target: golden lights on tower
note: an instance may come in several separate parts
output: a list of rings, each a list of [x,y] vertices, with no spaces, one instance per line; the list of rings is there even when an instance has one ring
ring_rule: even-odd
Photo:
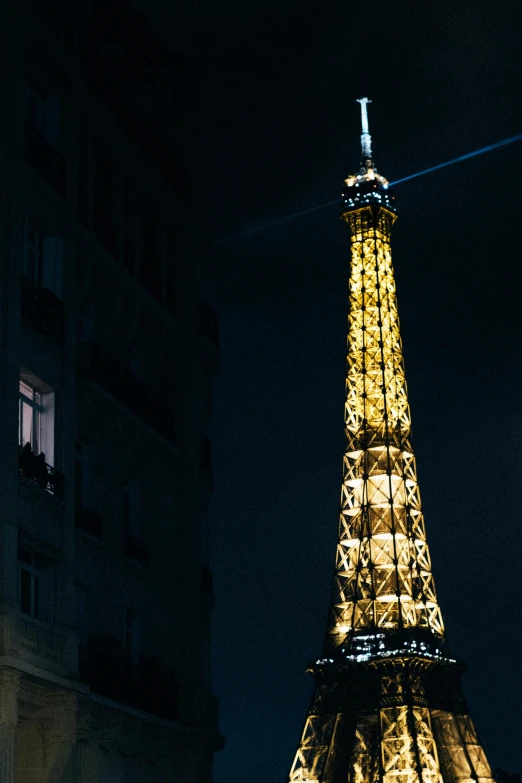
[[[332,598],[322,658],[310,668],[317,683],[289,778],[292,783],[494,783],[492,773],[467,709],[459,682],[463,667],[446,653],[442,618],[435,591],[410,434],[411,427],[390,242],[395,210],[386,179],[378,173],[373,163],[367,113],[368,98],[360,99],[362,127],[361,144],[363,162],[360,171],[346,179],[341,216],[350,230],[351,250],[345,416],[346,449],[344,454],[339,527]]]
[[[347,443],[343,464],[343,480],[332,621],[329,630],[332,643],[338,647],[348,636],[365,629],[423,627],[442,637],[444,633],[442,618],[437,602],[424,526],[415,462],[410,442],[410,419],[389,234],[396,215],[387,206],[370,204],[366,200],[341,215],[350,226],[352,260],[349,287],[350,304],[348,333],[345,420]]]

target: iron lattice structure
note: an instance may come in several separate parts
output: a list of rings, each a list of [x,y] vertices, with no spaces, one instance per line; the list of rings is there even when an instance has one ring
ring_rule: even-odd
[[[372,162],[366,99],[361,99],[363,165],[359,173],[346,179],[342,213],[351,235],[350,307],[348,329],[345,422],[346,435],[339,529],[332,597],[323,655],[310,669],[315,679],[315,690],[289,778],[290,783],[493,783],[493,776],[470,717],[459,683],[464,666],[448,656],[441,613],[437,600],[423,518],[414,456],[410,441],[410,417],[390,244],[391,230],[396,216],[385,178],[378,174]]]

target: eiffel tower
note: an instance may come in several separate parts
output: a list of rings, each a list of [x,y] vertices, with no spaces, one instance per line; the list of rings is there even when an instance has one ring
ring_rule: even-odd
[[[341,215],[350,230],[351,250],[345,418],[346,446],[344,455],[339,530],[331,604],[322,655],[310,668],[316,687],[290,774],[291,783],[495,783],[462,693],[459,681],[464,668],[448,651],[441,612],[437,600],[419,493],[415,460],[410,441],[410,419],[390,243],[396,212],[386,179],[378,173],[373,163],[367,113],[368,98],[361,99],[363,162],[358,174],[346,178]]]

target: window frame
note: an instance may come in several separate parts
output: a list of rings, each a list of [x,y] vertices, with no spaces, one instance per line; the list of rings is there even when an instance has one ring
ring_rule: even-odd
[[[27,215],[25,251],[23,261],[23,276],[28,280],[37,288],[42,287],[44,257],[44,237],[43,233],[33,220],[31,215]],[[29,262],[30,257],[32,259],[30,264]]]
[[[17,559],[17,600],[19,612],[32,620],[49,625],[53,625],[55,612],[55,566],[52,561],[28,545],[21,542],[18,546]],[[24,573],[29,575],[29,611],[23,608],[23,595],[24,591],[22,583]],[[47,605],[45,607],[43,588],[46,583],[48,588]],[[20,556],[23,552],[25,557]]]
[[[32,452],[36,455],[40,454],[42,442],[42,416],[44,412],[44,407],[41,400],[42,394],[36,387],[32,385],[24,378],[20,375],[19,382],[19,446],[24,447],[29,441]],[[24,417],[23,412],[24,408],[24,404],[29,406],[32,410],[31,440],[25,441],[24,434]],[[22,384],[33,391],[33,398],[28,397],[21,389]],[[34,398],[35,395],[39,398],[37,402]]]
[[[22,277],[35,289],[40,290],[44,289],[51,292],[58,300],[63,300],[63,276],[64,254],[64,241],[62,237],[44,230],[38,217],[31,211],[27,211],[25,217],[25,233],[24,250],[22,262]]]
[[[29,405],[38,415],[38,425],[33,412],[33,428],[38,427],[38,433],[35,443],[31,442],[31,453],[37,458],[43,451],[46,464],[51,467],[55,467],[56,435],[56,391],[29,370],[20,367],[18,391],[18,434],[19,446],[23,449],[27,442],[23,436],[23,403]],[[39,395],[39,401],[33,400],[26,394],[21,391],[21,383],[33,390],[33,395]]]

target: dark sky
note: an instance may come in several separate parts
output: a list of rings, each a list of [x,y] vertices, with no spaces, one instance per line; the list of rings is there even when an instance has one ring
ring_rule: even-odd
[[[335,206],[249,234],[240,232],[338,197],[345,177],[359,166],[359,96],[368,95],[375,162],[390,181],[522,132],[521,4],[472,0],[428,2],[299,2],[292,0],[216,3],[205,0],[184,10],[176,45],[184,51],[196,113],[187,129],[200,178],[201,206],[214,230],[204,291],[221,316],[222,366],[216,384],[213,426],[215,485],[211,514],[211,557],[218,594],[213,620],[214,688],[221,701],[221,724],[228,743],[216,759],[215,783],[283,783],[294,755],[311,692],[311,679],[303,669],[320,652],[329,599],[340,493],[349,239]],[[521,580],[522,466],[522,418],[520,297],[522,146],[520,142],[396,187],[399,217],[394,231],[393,248],[418,471],[437,588],[453,652],[470,664],[463,683],[473,717],[492,765],[522,772]]]

